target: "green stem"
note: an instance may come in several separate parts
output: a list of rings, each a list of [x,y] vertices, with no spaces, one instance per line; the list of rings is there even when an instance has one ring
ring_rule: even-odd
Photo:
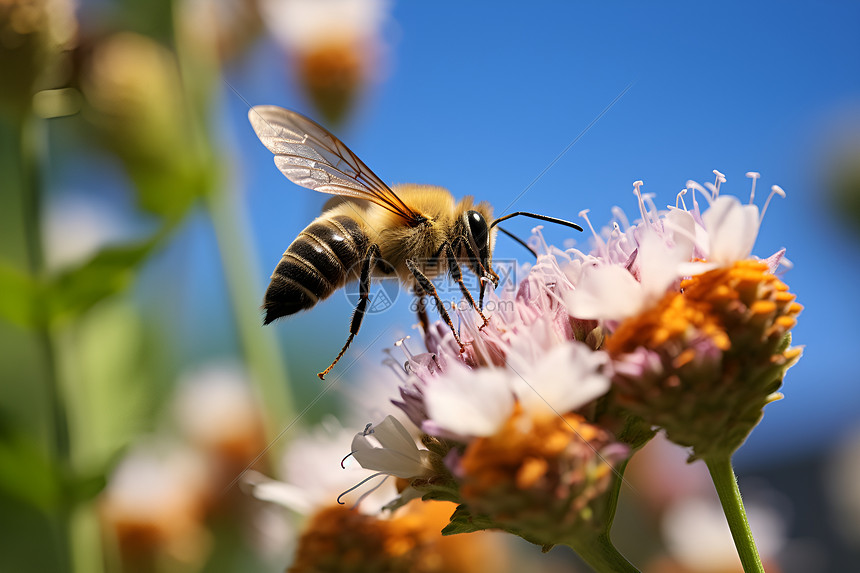
[[[239,200],[223,185],[217,184],[205,194],[204,204],[214,229],[240,343],[247,366],[267,409],[266,429],[270,441],[277,438],[285,424],[293,419],[295,408],[285,363],[278,350],[274,333],[263,331],[259,309],[262,291],[254,277],[258,276],[250,236],[247,230],[247,216]],[[200,149],[206,149],[209,136],[205,128],[211,103],[210,97],[213,88],[220,80],[219,60],[215,44],[205,45],[196,40],[192,42],[181,34],[182,27],[177,25],[175,38],[178,59],[184,82],[185,96],[196,112],[194,135],[200,143]],[[229,170],[225,169],[219,172],[224,178],[229,177]]]
[[[245,219],[243,211],[232,196],[222,190],[216,190],[207,196],[206,204],[215,232],[241,345],[253,379],[257,383],[270,416],[267,422],[269,439],[274,439],[284,424],[291,420],[295,410],[285,364],[278,351],[274,335],[263,331],[258,310],[260,291],[253,277],[257,276],[257,271],[252,261],[250,242],[243,225]]]
[[[745,573],[759,572],[764,573],[764,571],[752,533],[750,529],[735,475],[732,467],[730,457],[711,459],[705,460],[727,519]]]
[[[38,119],[27,113],[16,125],[18,132],[18,165],[24,241],[27,264],[30,274],[40,283],[45,275],[45,264],[42,237],[42,200],[39,159],[40,143]],[[58,349],[52,327],[42,314],[42,307],[36,304],[33,309],[36,327],[35,340],[41,355],[48,405],[48,413],[51,424],[52,450],[60,473],[57,477],[60,484],[65,484],[72,471],[72,451],[67,404],[58,368]],[[73,571],[72,548],[72,509],[68,506],[62,489],[53,525],[57,541],[59,563],[64,571]]]
[[[608,532],[599,532],[592,536],[578,535],[566,542],[579,556],[582,560],[598,573],[638,573],[638,569],[629,562],[615,547],[611,541]]]
[[[607,512],[604,518],[604,524],[603,531],[604,535],[608,536],[616,513],[621,488],[624,483],[623,477],[628,463],[632,457],[632,453],[629,457],[622,462],[615,468],[616,474],[611,486],[606,502]]]

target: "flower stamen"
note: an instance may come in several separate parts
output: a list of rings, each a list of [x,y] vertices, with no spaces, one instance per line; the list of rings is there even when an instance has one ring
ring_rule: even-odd
[[[763,219],[766,211],[774,195],[778,195],[783,198],[786,198],[786,193],[781,187],[777,185],[773,185],[771,188],[771,192],[768,197],[763,208],[762,209],[760,217],[760,223]]]
[[[749,204],[754,204],[756,183],[758,178],[760,177],[760,173],[756,172],[746,172],[745,176],[752,179],[752,184],[751,188]]]

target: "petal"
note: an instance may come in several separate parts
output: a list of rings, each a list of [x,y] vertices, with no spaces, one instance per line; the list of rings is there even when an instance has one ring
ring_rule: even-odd
[[[520,402],[527,411],[538,412],[550,410],[558,414],[563,414],[577,409],[606,393],[609,389],[611,383],[607,377],[598,372],[599,368],[609,360],[605,353],[591,350],[582,343],[573,342],[556,346],[542,356],[541,360],[530,368],[518,371],[513,385]]]
[[[737,198],[725,195],[717,198],[703,215],[703,221],[709,236],[709,259],[724,265],[729,265],[750,255],[758,232],[759,224],[759,217],[758,208],[754,205],[742,205]]]
[[[688,256],[688,250],[680,248],[671,247],[654,233],[647,233],[641,238],[637,260],[639,267],[642,291],[645,302],[652,301],[663,296],[667,290],[680,276],[679,266]]]
[[[469,372],[468,377],[448,374],[433,381],[425,390],[425,403],[427,407],[428,417],[437,427],[448,433],[466,438],[470,437],[489,436],[495,434],[507,420],[513,411],[514,399],[506,373],[502,369],[484,368]]]
[[[689,261],[692,259],[695,248],[696,232],[696,225],[693,216],[687,211],[680,209],[670,209],[665,218],[665,222],[667,229],[671,231],[672,240],[679,251],[679,256],[682,261]]]
[[[642,308],[643,296],[641,286],[629,272],[621,267],[613,265],[604,265],[591,268],[585,271],[575,290],[564,295],[570,316],[583,319],[598,319],[615,320],[634,315]]]
[[[373,433],[360,432],[353,438],[352,447],[353,456],[363,468],[379,471],[406,479],[410,479],[421,476],[426,475],[430,467],[427,457],[429,453],[427,450],[419,450],[414,440],[400,423],[392,416],[387,416],[383,422],[373,428]],[[380,443],[383,447],[377,446],[375,442]]]

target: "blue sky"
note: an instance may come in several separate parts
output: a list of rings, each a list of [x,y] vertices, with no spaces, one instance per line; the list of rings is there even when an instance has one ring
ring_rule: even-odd
[[[821,178],[834,141],[860,118],[860,4],[853,2],[807,3],[662,3],[659,10],[640,3],[531,2],[517,3],[399,2],[385,31],[389,49],[387,78],[368,92],[352,122],[337,133],[384,181],[439,184],[459,196],[471,194],[502,208],[518,195],[629,85],[629,90],[517,201],[516,208],[574,219],[587,207],[596,226],[608,222],[612,205],[620,205],[633,220],[637,213],[631,183],[641,178],[660,206],[671,202],[687,180],[712,181],[714,168],[728,176],[722,191],[748,198],[747,171],[761,171],[759,202],[772,184],[779,184],[789,195],[770,204],[754,253],[764,257],[783,247],[795,267],[784,278],[805,308],[795,332],[795,343],[806,345],[805,356],[787,376],[784,401],[768,406],[764,420],[737,457],[741,464],[815,448],[856,421],[860,390],[852,353],[860,339],[854,326],[860,315],[855,299],[860,270],[856,235],[834,219]],[[260,268],[258,280],[263,286],[285,248],[318,210],[326,197],[295,187],[280,175],[246,122],[246,103],[225,86],[223,120],[232,134],[239,185],[247,207]],[[229,83],[251,104],[275,104],[314,114],[285,76],[283,58],[269,39],[229,70]],[[319,366],[345,341],[351,309],[345,297],[335,296],[314,311],[274,325],[294,357],[315,355]],[[369,316],[355,344],[357,354],[368,348],[362,360],[379,361],[386,347],[413,322],[404,293],[389,316]],[[500,239],[496,257],[524,257],[520,247]],[[565,229],[546,229],[547,239],[559,245],[570,235]],[[526,236],[533,224],[523,219],[508,226]],[[307,365],[307,385],[316,383],[314,366]]]

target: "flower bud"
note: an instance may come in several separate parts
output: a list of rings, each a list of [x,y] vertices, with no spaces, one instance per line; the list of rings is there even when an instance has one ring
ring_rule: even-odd
[[[607,340],[606,348],[615,361],[614,389],[618,405],[651,424],[665,429],[670,440],[693,449],[693,459],[731,455],[743,442],[760,419],[764,405],[782,397],[777,392],[787,369],[800,357],[801,349],[789,348],[790,333],[801,307],[784,284],[770,272],[766,263],[758,260],[743,260],[682,281],[680,293],[669,293],[652,308],[623,322]]]
[[[32,97],[61,52],[71,47],[77,31],[73,4],[67,0],[9,0],[0,3],[0,86],[0,109],[16,115],[30,107]]]
[[[528,419],[519,410],[510,419],[501,431],[490,437],[477,439],[467,446],[459,465],[462,499],[472,514],[489,517],[498,527],[518,534],[535,543],[550,545],[568,539],[583,528],[598,530],[604,523],[606,504],[602,503],[616,474],[615,468],[627,457],[627,447],[614,441],[609,433],[586,422],[575,414],[560,416],[550,415]]]

